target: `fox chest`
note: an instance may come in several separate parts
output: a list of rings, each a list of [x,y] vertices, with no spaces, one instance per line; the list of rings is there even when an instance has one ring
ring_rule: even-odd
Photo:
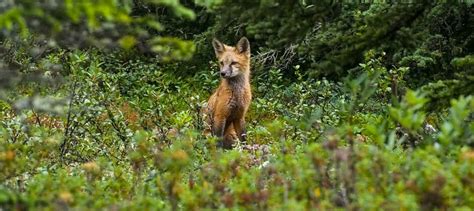
[[[234,112],[242,112],[247,109],[247,108],[249,104],[249,100],[244,96],[232,96],[228,101],[227,105],[230,110]]]
[[[243,116],[246,112],[249,106],[251,99],[250,90],[243,90],[239,91],[231,90],[226,90],[222,93],[218,93],[222,96],[218,96],[218,98],[222,100],[217,104],[220,104],[225,108],[226,112],[229,117],[235,117],[237,118]]]

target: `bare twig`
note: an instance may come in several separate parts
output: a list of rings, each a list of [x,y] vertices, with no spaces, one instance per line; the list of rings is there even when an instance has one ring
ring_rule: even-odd
[[[72,90],[71,97],[69,102],[67,115],[67,119],[65,127],[64,138],[63,143],[60,145],[61,159],[64,160],[64,156],[66,152],[66,148],[67,144],[70,134],[70,130],[72,115],[72,106],[74,102],[75,96],[76,98],[77,81],[75,81],[72,86]]]

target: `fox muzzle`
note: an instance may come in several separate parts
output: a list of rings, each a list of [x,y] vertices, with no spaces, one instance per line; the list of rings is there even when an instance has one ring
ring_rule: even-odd
[[[220,73],[221,77],[225,78],[229,78],[233,76],[233,71],[231,67],[225,67],[221,69]]]

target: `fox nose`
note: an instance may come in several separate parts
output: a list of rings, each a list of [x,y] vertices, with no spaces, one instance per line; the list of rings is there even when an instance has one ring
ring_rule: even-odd
[[[223,77],[226,75],[225,72],[220,72],[220,75]]]

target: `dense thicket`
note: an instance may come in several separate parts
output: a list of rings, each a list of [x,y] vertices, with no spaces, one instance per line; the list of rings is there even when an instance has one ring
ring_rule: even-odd
[[[273,67],[280,68],[288,74],[292,73],[296,64],[314,77],[324,76],[334,80],[339,80],[349,74],[358,74],[362,70],[358,64],[364,62],[364,53],[373,50],[384,54],[383,65],[391,71],[391,76],[403,82],[400,86],[416,89],[425,86],[433,100],[432,107],[439,103],[443,106],[447,105],[449,96],[457,96],[469,94],[474,90],[472,56],[474,49],[474,10],[472,4],[460,3],[435,3],[429,2],[382,4],[345,4],[326,1],[242,1],[226,1],[210,11],[205,11],[201,8],[196,22],[192,24],[169,23],[170,31],[179,31],[176,36],[196,39],[198,45],[197,60],[206,65],[212,54],[208,43],[213,36],[232,42],[240,36],[248,36],[252,42],[255,54],[256,70],[264,70]],[[397,72],[400,67],[408,67],[407,71]]]

